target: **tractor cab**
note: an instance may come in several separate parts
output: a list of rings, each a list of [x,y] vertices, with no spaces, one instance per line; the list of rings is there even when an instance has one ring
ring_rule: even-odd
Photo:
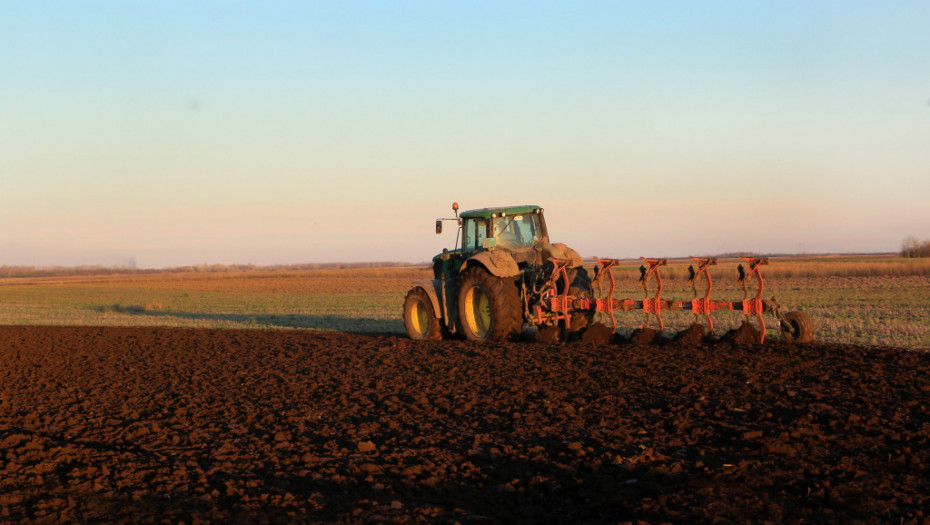
[[[542,207],[531,205],[475,209],[458,214],[458,205],[454,202],[453,209],[456,213],[456,219],[437,219],[436,224],[436,233],[442,233],[442,220],[456,220],[459,226],[455,250],[446,250],[432,259],[435,279],[451,278],[455,277],[465,260],[482,251],[502,250],[507,252],[530,251],[541,241],[548,238]]]
[[[489,208],[468,211],[462,214],[462,249],[465,254],[485,249],[502,248],[509,250],[517,250],[531,248],[545,236],[545,225],[541,209],[537,206],[521,206],[505,208]]]

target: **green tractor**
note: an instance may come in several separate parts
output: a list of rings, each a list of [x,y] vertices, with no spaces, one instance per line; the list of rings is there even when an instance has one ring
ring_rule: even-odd
[[[471,341],[497,341],[512,338],[521,333],[525,324],[536,325],[540,332],[554,331],[561,334],[581,333],[593,319],[594,310],[578,310],[566,315],[553,314],[549,305],[553,297],[592,298],[592,285],[579,253],[564,245],[550,243],[542,207],[531,205],[476,209],[458,214],[458,203],[453,203],[454,218],[436,220],[436,233],[442,233],[443,221],[455,221],[458,228],[455,249],[446,249],[432,259],[434,279],[415,282],[404,301],[403,318],[407,333],[413,339],[440,339],[458,334]]]

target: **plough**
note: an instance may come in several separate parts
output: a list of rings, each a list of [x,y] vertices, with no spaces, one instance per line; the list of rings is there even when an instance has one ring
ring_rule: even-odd
[[[787,338],[801,342],[810,341],[810,319],[800,311],[785,312],[775,297],[767,300],[762,298],[764,287],[760,266],[769,264],[767,257],[743,257],[749,269],[740,264],[737,268],[739,276],[737,282],[743,290],[743,299],[739,301],[719,301],[710,299],[713,284],[708,268],[717,264],[717,258],[691,257],[693,264],[689,266],[688,282],[694,297],[689,301],[665,300],[662,295],[664,289],[661,268],[669,265],[666,258],[641,258],[639,283],[646,295],[640,300],[615,298],[616,282],[612,269],[621,262],[616,259],[595,258],[594,278],[592,284],[597,291],[595,297],[576,297],[569,294],[568,271],[571,261],[564,259],[550,259],[553,265],[547,288],[562,293],[551,293],[547,301],[541,302],[535,317],[547,324],[555,322],[564,327],[569,327],[573,315],[585,314],[606,315],[613,330],[617,329],[615,311],[643,311],[642,328],[650,328],[653,318],[661,332],[666,326],[662,314],[666,311],[691,311],[697,325],[703,317],[711,334],[715,330],[711,311],[741,311],[747,320],[755,317],[759,326],[759,343],[764,343],[767,328],[762,314],[769,313],[778,320]],[[755,294],[751,297],[747,282],[754,278],[756,282]],[[702,276],[705,284],[703,296],[699,294],[697,284]],[[600,293],[605,280],[608,281],[606,295]],[[650,281],[656,282],[654,292],[649,291]]]

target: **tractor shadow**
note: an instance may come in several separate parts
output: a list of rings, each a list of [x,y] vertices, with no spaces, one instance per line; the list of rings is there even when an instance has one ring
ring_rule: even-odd
[[[222,324],[229,324],[236,328],[293,328],[337,331],[362,335],[399,335],[405,333],[402,321],[367,318],[346,317],[333,315],[283,314],[224,314],[162,311],[137,308],[122,308],[120,312],[138,316],[195,321],[204,321]]]

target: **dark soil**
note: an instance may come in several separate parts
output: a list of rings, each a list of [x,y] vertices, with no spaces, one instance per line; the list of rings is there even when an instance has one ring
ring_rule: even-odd
[[[540,343],[558,343],[560,339],[560,335],[561,329],[556,326],[551,326],[543,325],[538,328],[536,334],[536,341]]]
[[[687,328],[677,333],[674,338],[675,341],[683,345],[688,345],[693,346],[702,344],[706,342],[707,333],[704,325],[700,324],[693,324]]]
[[[636,345],[649,345],[661,342],[662,332],[651,328],[640,328],[634,330],[631,335],[630,342]]]
[[[760,331],[755,325],[750,322],[744,322],[737,328],[729,331],[721,337],[721,341],[731,342],[737,344],[745,344],[749,345],[758,343],[760,336]]]
[[[615,330],[609,326],[602,323],[594,323],[586,329],[581,337],[581,342],[588,344],[594,344],[605,345],[613,342],[615,335]]]
[[[45,327],[0,327],[0,522],[251,523],[350,522],[573,523],[594,522],[927,522],[930,502],[930,354],[883,348],[783,344],[689,346],[670,341],[660,346],[575,344],[418,342],[396,337],[370,337],[327,332]]]

